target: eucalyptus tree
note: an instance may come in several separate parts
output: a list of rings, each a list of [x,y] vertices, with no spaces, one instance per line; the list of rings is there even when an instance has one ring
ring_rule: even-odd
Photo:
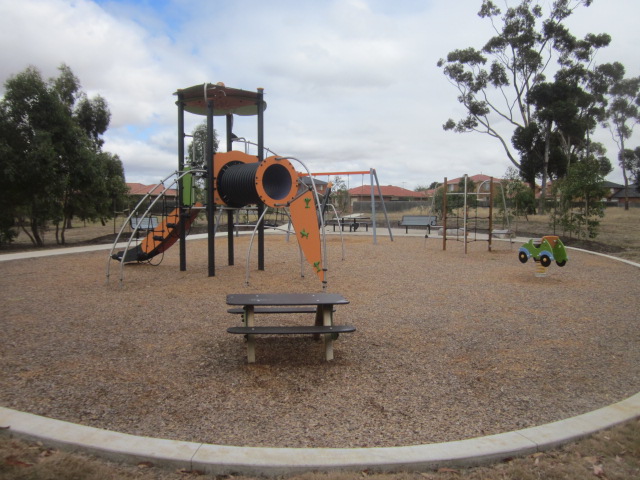
[[[539,99],[544,90],[561,89],[561,85],[552,86],[553,82],[545,84],[548,74],[564,70],[566,77],[589,71],[595,52],[610,42],[610,36],[588,34],[582,39],[575,38],[564,23],[579,6],[589,7],[593,0],[556,0],[547,8],[543,2],[524,0],[503,12],[492,0],[483,0],[478,16],[490,21],[495,33],[480,50],[472,47],[452,51],[438,63],[446,77],[458,90],[458,100],[465,110],[465,116],[457,121],[450,119],[443,125],[444,129],[460,133],[477,132],[491,136],[500,143],[509,161],[524,175],[532,169],[522,163],[534,161],[544,164],[545,148],[548,155],[552,151],[549,124],[554,107],[550,104],[536,104],[536,91]],[[570,82],[565,79],[565,87],[577,86],[576,81]],[[584,74],[581,83],[587,86],[588,80]],[[539,152],[542,138],[543,152]],[[532,181],[530,173],[525,179]],[[541,117],[536,116],[542,107]]]
[[[618,159],[623,175],[625,192],[628,192],[630,169],[633,169],[633,155],[629,155],[625,142],[631,138],[635,126],[640,120],[640,76],[631,78],[624,78],[625,70],[623,65],[617,62],[609,66],[608,72],[612,82],[608,92],[609,102],[603,124],[610,129],[612,137],[618,148]],[[625,193],[625,209],[629,210],[629,201],[627,193]]]
[[[56,225],[56,241],[64,243],[64,233],[72,217],[76,216],[82,220],[103,220],[111,216],[113,202],[127,193],[122,165],[118,157],[102,151],[102,136],[108,127],[110,115],[106,101],[100,95],[89,99],[81,89],[80,82],[67,65],[59,67],[59,76],[45,81],[37,68],[31,66],[5,81],[5,95],[0,102],[0,146],[3,177],[0,192],[0,205],[7,209],[3,217],[12,217],[11,227],[17,223],[38,247],[44,244],[44,234],[50,222]]]

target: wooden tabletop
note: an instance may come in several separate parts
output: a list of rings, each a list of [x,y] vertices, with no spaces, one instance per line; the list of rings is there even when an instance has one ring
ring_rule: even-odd
[[[284,293],[280,294],[231,294],[227,295],[226,303],[229,305],[254,305],[283,306],[306,305],[337,305],[350,303],[342,295],[329,293]]]

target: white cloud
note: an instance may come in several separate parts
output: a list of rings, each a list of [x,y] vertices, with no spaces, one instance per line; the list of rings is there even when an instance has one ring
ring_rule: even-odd
[[[0,0],[0,83],[33,63],[48,77],[56,75],[56,68],[63,62],[70,66],[90,95],[101,94],[108,102],[112,112],[112,127],[106,135],[106,149],[122,157],[128,180],[152,183],[177,167],[176,109],[173,91],[199,83],[223,81],[229,86],[251,90],[264,86],[268,105],[265,117],[265,143],[280,154],[300,158],[314,170],[365,170],[376,167],[381,183],[412,186],[480,172],[501,177],[510,164],[498,142],[480,134],[459,135],[441,130],[447,118],[459,118],[464,115],[456,101],[456,93],[435,63],[453,49],[482,45],[492,33],[490,24],[476,16],[479,0],[409,0],[336,0],[329,2],[287,0],[230,2],[219,0],[176,0],[159,4],[126,0],[96,3],[88,0]],[[640,75],[635,47],[640,41],[635,23],[640,7],[636,0],[596,1],[589,9],[579,9],[569,25],[576,34],[605,31],[613,35],[613,45],[598,57],[599,62],[619,60],[625,64],[629,75]],[[235,133],[256,140],[255,118],[236,118]],[[616,160],[607,131],[597,133],[608,145],[611,160]],[[187,131],[203,119],[186,115]],[[224,124],[216,117],[216,128],[223,138]],[[619,168],[611,179],[620,178]]]

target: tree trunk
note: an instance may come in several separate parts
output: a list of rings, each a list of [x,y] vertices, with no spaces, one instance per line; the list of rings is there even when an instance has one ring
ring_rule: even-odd
[[[546,192],[548,173],[548,167],[550,151],[551,123],[552,122],[548,120],[545,135],[545,148],[543,161],[542,178],[541,186],[540,205],[539,209],[541,214],[544,214],[546,209]]]
[[[37,247],[41,247],[45,244],[40,234],[39,229],[40,231],[39,225],[36,219],[32,218],[31,221],[31,227],[32,241],[34,242]]]
[[[623,175],[625,192],[624,201],[624,207],[627,212],[629,209],[629,199],[628,195],[629,183],[626,169],[623,165],[622,170]]]
[[[63,218],[62,224],[62,228],[60,234],[60,243],[61,245],[65,245],[65,234],[67,226],[68,225],[70,224],[70,218]]]
[[[26,234],[32,243],[32,244],[36,245],[36,242],[32,235],[29,231],[25,226],[24,221],[20,221],[20,227],[22,231]]]
[[[624,205],[625,211],[629,211],[629,201],[628,192],[629,184],[627,172],[627,164],[625,156],[625,147],[624,136],[620,134],[620,146],[619,163],[621,167],[623,175],[625,192],[624,199]]]

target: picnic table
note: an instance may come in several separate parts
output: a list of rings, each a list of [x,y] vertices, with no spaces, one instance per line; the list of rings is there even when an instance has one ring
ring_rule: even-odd
[[[370,221],[370,217],[365,217],[360,214],[352,214],[350,215],[344,216],[339,219],[339,224],[341,227],[342,231],[344,231],[346,226],[348,226],[350,232],[354,232],[358,230],[359,227],[364,226],[367,232]],[[338,223],[335,220],[327,222],[327,225],[333,225],[333,231],[335,232]]]
[[[355,327],[344,325],[333,325],[333,313],[336,305],[344,305],[350,302],[341,295],[329,293],[277,293],[275,294],[231,294],[227,295],[226,303],[231,306],[239,306],[243,307],[228,309],[229,313],[242,313],[244,326],[227,328],[227,332],[234,334],[244,334],[247,338],[247,355],[248,363],[255,363],[255,335],[312,334],[317,337],[323,335],[325,350],[325,357],[328,361],[333,359],[333,340],[341,333],[347,333],[355,331]],[[284,326],[255,326],[255,314],[274,314],[315,313],[314,325]]]

